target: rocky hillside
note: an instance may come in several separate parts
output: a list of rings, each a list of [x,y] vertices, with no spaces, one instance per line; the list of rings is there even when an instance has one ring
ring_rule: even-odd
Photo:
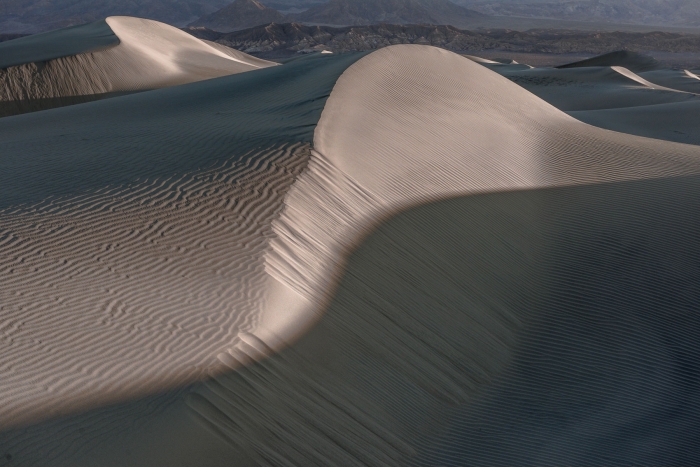
[[[392,25],[388,24],[338,28],[325,26],[307,26],[293,22],[292,24],[272,24],[230,33],[220,33],[204,29],[187,29],[192,34],[249,53],[265,57],[288,57],[296,54],[325,50],[336,52],[364,51],[376,49],[394,44],[427,44],[455,51],[497,50],[528,53],[571,54],[582,53],[596,55],[623,49],[640,52],[700,53],[700,35],[692,35],[668,33],[629,33],[623,32],[595,33],[571,31],[534,30],[526,32],[503,30],[483,30],[479,32],[459,29],[451,26]]]
[[[227,32],[275,22],[284,22],[285,16],[277,10],[270,8],[255,0],[235,0],[234,2],[215,12],[204,16],[190,25],[194,27],[204,27],[219,31]]]

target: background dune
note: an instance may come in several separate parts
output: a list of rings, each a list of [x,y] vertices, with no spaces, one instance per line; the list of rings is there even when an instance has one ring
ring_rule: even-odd
[[[4,116],[83,102],[122,94],[171,86],[268,67],[275,64],[220,45],[197,39],[171,26],[148,20],[126,17],[112,17],[100,22],[4,42],[0,54],[0,116]]]

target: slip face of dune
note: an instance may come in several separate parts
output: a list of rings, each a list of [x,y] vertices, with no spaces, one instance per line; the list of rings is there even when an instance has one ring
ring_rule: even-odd
[[[75,49],[76,39],[59,31],[38,37],[29,43],[19,42],[14,48],[10,41],[5,47],[11,56],[22,54],[25,62],[0,70],[0,116],[10,115],[77,103],[128,93],[172,86],[268,67],[276,64],[197,39],[171,26],[154,21],[128,17],[110,17],[103,22],[79,27],[73,31],[88,31],[79,36],[85,50]],[[58,51],[42,59],[31,51],[52,50],[46,43],[55,43]],[[106,36],[104,29],[108,29],[115,42],[104,48],[105,38],[91,34],[95,29]]]

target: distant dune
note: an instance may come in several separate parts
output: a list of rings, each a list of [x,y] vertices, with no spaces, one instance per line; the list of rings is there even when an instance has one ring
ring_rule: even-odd
[[[624,67],[636,73],[655,70],[661,68],[659,62],[648,56],[632,52],[625,50],[621,50],[602,55],[589,59],[559,66],[557,68],[563,69],[570,68],[575,68],[599,66],[619,66]]]
[[[217,44],[197,39],[171,26],[153,21],[127,17],[111,17],[103,21],[0,43],[0,116],[10,115],[94,100],[121,94],[165,87],[263,68],[274,64]]]

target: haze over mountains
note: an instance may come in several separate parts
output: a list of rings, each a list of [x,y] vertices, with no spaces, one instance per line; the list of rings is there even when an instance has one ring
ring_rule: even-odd
[[[141,0],[137,1],[125,0],[3,0],[0,4],[0,33],[11,33],[15,32],[32,33],[92,22],[111,16],[124,15],[156,20],[177,26],[183,26],[206,14],[213,12],[230,2],[226,0]]]
[[[495,1],[471,0],[453,0],[459,4],[490,15],[544,18],[549,18],[589,22],[604,22],[696,27],[700,25],[700,3],[695,0],[586,0],[564,1],[542,0],[499,0]]]
[[[461,27],[498,27],[523,30],[535,27],[552,28],[594,29],[602,24],[639,25],[693,28],[700,25],[700,8],[695,0],[583,0],[567,1],[507,0],[495,1],[461,0],[275,0],[266,1],[250,0],[191,0],[143,0],[135,3],[125,0],[5,0],[0,7],[0,33],[32,33],[99,20],[112,15],[130,15],[162,21],[177,26],[191,25],[210,28],[226,32],[274,22],[297,22],[307,24],[342,25],[365,25],[383,23],[406,24],[445,24]]]

